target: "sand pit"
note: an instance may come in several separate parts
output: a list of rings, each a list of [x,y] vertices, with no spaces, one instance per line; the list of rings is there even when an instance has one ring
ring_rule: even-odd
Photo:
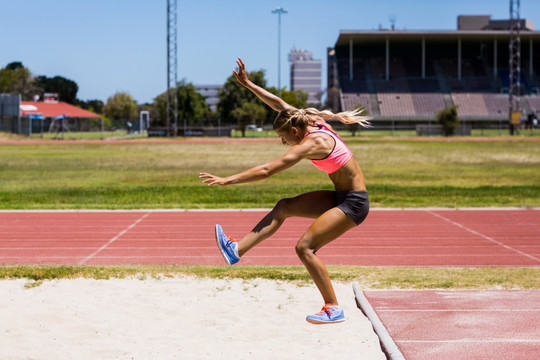
[[[356,306],[351,284],[335,284],[336,291],[348,320],[341,324],[325,325],[313,325],[305,322],[305,315],[318,311],[323,304],[314,285],[300,286],[295,284],[258,279],[246,281],[235,279],[226,280],[191,278],[156,279],[121,279],[103,280],[81,279],[47,281],[38,287],[24,288],[28,280],[0,280],[0,359],[248,359],[385,359],[370,323]]]

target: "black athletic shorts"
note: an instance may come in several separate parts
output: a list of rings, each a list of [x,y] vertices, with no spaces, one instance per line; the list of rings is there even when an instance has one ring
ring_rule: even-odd
[[[367,191],[334,191],[334,199],[336,207],[340,209],[350,218],[358,225],[362,223],[368,215],[370,203],[368,193]]]

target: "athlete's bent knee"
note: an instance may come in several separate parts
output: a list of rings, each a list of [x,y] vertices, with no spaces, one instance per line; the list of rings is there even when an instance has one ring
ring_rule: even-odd
[[[273,211],[276,217],[282,219],[289,217],[288,210],[288,203],[290,199],[285,198],[278,201],[278,203],[274,206]]]
[[[295,250],[299,258],[302,259],[314,254],[314,250],[311,246],[310,247],[308,242],[303,239],[302,239],[297,242],[297,243],[295,247]]]

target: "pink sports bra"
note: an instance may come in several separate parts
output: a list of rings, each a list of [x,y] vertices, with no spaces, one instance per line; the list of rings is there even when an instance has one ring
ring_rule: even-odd
[[[346,145],[339,137],[338,135],[331,131],[324,125],[320,123],[314,124],[320,127],[320,129],[315,131],[305,133],[305,137],[312,133],[321,132],[329,135],[333,138],[335,143],[333,148],[329,155],[322,159],[311,160],[314,166],[321,170],[325,171],[328,174],[335,172],[347,163],[351,159],[353,155],[350,149]]]

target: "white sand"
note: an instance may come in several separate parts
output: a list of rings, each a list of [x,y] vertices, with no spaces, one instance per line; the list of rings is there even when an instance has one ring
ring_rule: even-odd
[[[299,359],[385,359],[370,323],[356,306],[351,284],[334,284],[337,294],[348,320],[341,324],[325,325],[313,325],[305,322],[305,315],[319,311],[323,303],[314,285],[304,286],[258,279],[249,281],[183,278],[161,280],[98,280],[84,279],[47,281],[35,288],[26,289],[27,280],[0,280],[0,359],[55,359]]]

